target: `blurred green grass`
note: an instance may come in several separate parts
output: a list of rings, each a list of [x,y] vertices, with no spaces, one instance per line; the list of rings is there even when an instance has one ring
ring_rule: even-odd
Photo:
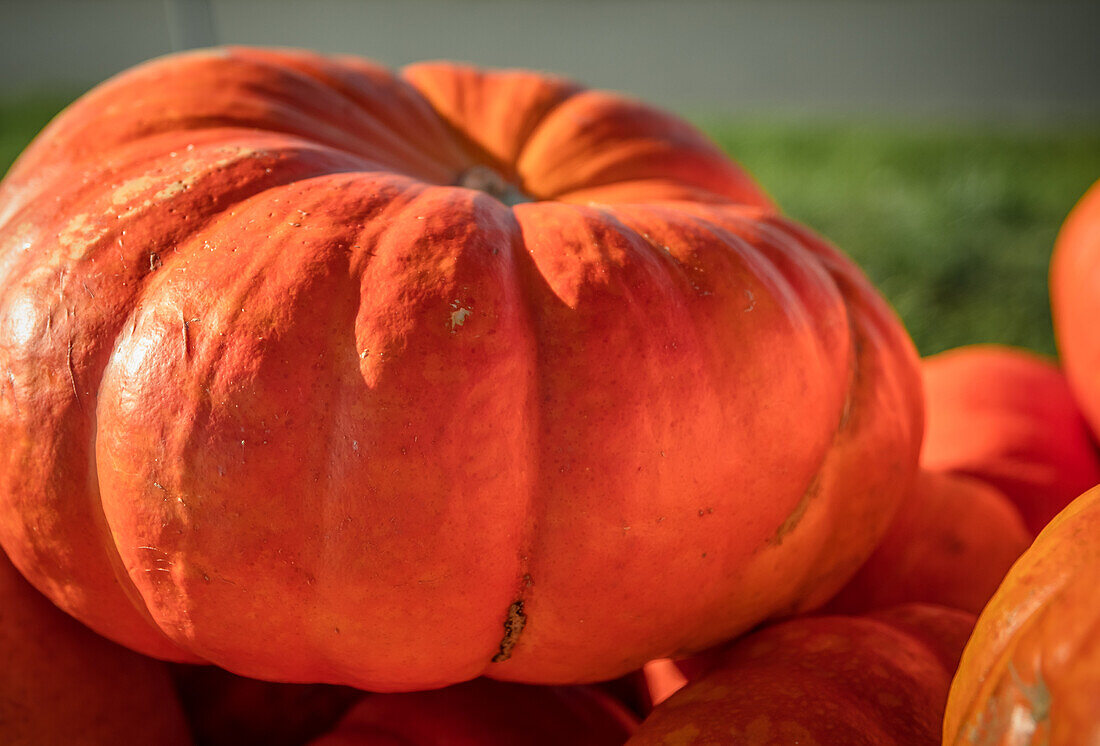
[[[1100,127],[1038,125],[914,124],[898,121],[855,124],[790,117],[764,120],[696,118],[698,124],[756,177],[789,215],[825,235],[854,258],[897,309],[923,355],[965,344],[987,342],[1020,345],[1048,355],[1055,353],[1047,292],[1047,268],[1055,235],[1068,210],[1100,174]],[[56,94],[0,100],[0,172],[4,171],[33,136],[72,97]]]
[[[804,121],[711,121],[697,122],[756,177],[789,215],[825,235],[855,259],[896,308],[924,356],[963,344],[986,342],[1019,345],[1045,354],[1055,354],[1047,282],[1048,266],[1055,236],[1066,214],[1100,174],[1100,126],[914,124],[893,122],[851,124]]]

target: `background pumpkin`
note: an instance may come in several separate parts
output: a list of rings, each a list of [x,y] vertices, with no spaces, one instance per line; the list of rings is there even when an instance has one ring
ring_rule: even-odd
[[[894,316],[854,266],[833,248],[778,214],[745,174],[688,125],[643,105],[536,73],[483,71],[444,63],[413,66],[396,75],[362,60],[283,51],[228,48],[150,62],[101,86],[70,107],[28,148],[0,187],[0,367],[8,372],[0,403],[0,540],[30,580],[88,625],[145,653],[179,661],[205,660],[258,679],[344,683],[379,691],[438,686],[480,675],[547,683],[597,680],[628,672],[651,658],[708,647],[767,618],[823,603],[867,556],[911,481],[922,426],[914,350]]]
[[[945,718],[943,744],[1046,744],[1062,746],[1100,743],[1100,639],[1095,632],[1100,628],[1100,486],[1077,498],[1045,528],[1028,551],[1020,558],[980,616],[953,680]]]
[[[171,664],[170,669],[180,703],[197,746],[247,746],[252,743],[267,746],[299,746],[330,730],[356,701],[362,697],[362,692],[351,688],[321,684],[290,684],[257,680],[237,676],[212,666],[196,666],[188,664]]]
[[[162,744],[166,746],[186,746],[191,740],[165,664],[143,657],[98,636],[54,606],[24,580],[0,551],[0,742],[8,746],[69,746],[73,744]]]
[[[921,470],[913,493],[906,499],[876,550],[848,584],[825,606],[830,613],[857,614],[910,602],[933,603],[978,614],[995,591],[1016,559],[1028,548],[1032,538],[1018,510],[999,490],[979,480],[961,475]]]
[[[311,742],[311,746],[484,746],[558,746],[562,744],[581,746],[621,746],[637,728],[637,719],[609,695],[593,687],[542,687],[478,679],[443,689],[409,693],[367,695],[357,704],[330,733]]]
[[[926,428],[920,463],[930,469],[948,471],[981,479],[997,488],[1016,504],[1034,536],[1071,500],[1100,481],[1100,455],[1064,375],[1056,363],[1027,350],[997,345],[976,345],[958,348],[922,359],[921,365],[926,404]]]
[[[746,743],[777,746],[796,743],[843,744],[877,746],[938,744],[949,683],[975,618],[970,613],[931,605],[909,604],[864,616],[817,616],[797,618],[761,629],[712,654],[712,669],[656,707],[628,743],[632,746]]]
[[[1100,366],[1100,340],[1095,332],[1095,324],[1100,312],[1100,299],[1097,290],[1100,285],[1100,181],[1096,181],[1067,216],[1056,239],[1050,267],[1051,310],[1057,347],[1071,388],[1095,436],[1100,436],[1100,380],[1096,377]]]

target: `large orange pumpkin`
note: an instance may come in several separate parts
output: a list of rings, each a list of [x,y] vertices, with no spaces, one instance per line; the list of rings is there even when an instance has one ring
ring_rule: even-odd
[[[1015,565],[980,616],[964,652],[950,692],[945,719],[943,744],[1042,744],[1052,746],[1080,746],[1100,743],[1100,520],[1100,486],[1075,499],[1043,531]]]
[[[689,125],[638,103],[533,73],[422,63],[395,74],[362,60],[288,51],[222,49],[165,58],[120,75],[71,106],[23,153],[0,190],[0,540],[24,573],[61,606],[104,634],[151,655],[183,661],[205,660],[253,678],[341,683],[382,691],[441,685],[478,676],[541,682],[590,681],[622,674],[655,657],[711,646],[769,617],[820,604],[848,578],[873,547],[912,480],[923,422],[915,353],[897,319],[849,259],[778,213],[742,171]]]
[[[59,610],[30,585],[0,551],[0,742],[6,746],[53,746],[125,744],[156,744],[160,746],[186,746],[192,742],[165,664],[136,654],[95,634]]]
[[[1100,437],[1100,338],[1096,331],[1097,320],[1100,316],[1100,181],[1096,181],[1066,218],[1056,240],[1050,268],[1050,289],[1054,330],[1060,356],[1070,385],[1095,436]]]
[[[1071,500],[1100,481],[1100,455],[1062,370],[1052,361],[1022,349],[996,345],[974,345],[950,350],[921,360],[926,406],[926,428],[921,457],[923,467],[976,477],[996,487],[1016,504],[1034,536]]]
[[[949,683],[975,618],[970,613],[927,604],[910,604],[879,611],[865,617],[847,616],[804,617],[765,627],[712,654],[711,670],[656,706],[627,744],[631,746],[709,746],[713,744],[750,744],[762,746],[804,744],[859,746],[927,746],[938,743]]]

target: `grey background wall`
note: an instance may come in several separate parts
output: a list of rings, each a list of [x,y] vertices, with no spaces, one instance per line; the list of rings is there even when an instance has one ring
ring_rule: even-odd
[[[305,46],[327,51],[359,53],[392,65],[428,58],[455,58],[491,65],[536,67],[566,73],[595,86],[624,90],[669,107],[700,112],[803,111],[1066,118],[1100,116],[1100,1],[935,0],[435,0],[0,0],[0,94],[40,89],[82,89],[138,61],[170,51],[174,34],[203,42],[206,32],[169,20],[190,4],[208,7],[215,42]]]

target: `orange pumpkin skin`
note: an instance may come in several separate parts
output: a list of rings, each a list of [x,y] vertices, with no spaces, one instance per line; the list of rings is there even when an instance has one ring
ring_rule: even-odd
[[[1012,569],[979,618],[952,685],[945,718],[944,744],[1049,744],[1053,746],[1076,746],[1100,743],[1100,571],[1100,486],[1077,498],[1044,529]]]
[[[367,695],[352,709],[332,732],[311,742],[311,746],[513,746],[518,743],[527,746],[621,746],[637,728],[637,719],[610,696],[592,687],[544,687],[501,682],[482,678],[443,689],[409,693]]]
[[[365,61],[298,52],[232,49],[191,53],[148,63],[96,89],[60,116],[17,162],[0,190],[0,541],[32,583],[95,630],[153,656],[207,662],[248,677],[393,690],[439,686],[479,676],[547,683],[610,679],[656,657],[707,648],[773,616],[824,603],[871,552],[913,476],[923,422],[915,353],[897,319],[852,263],[823,241],[778,215],[744,173],[687,124],[642,105],[534,73],[482,71],[444,63],[413,66],[396,75]],[[510,207],[518,191],[538,199]]]
[[[1016,507],[994,487],[966,476],[922,470],[918,475],[916,488],[900,509],[885,536],[863,567],[826,607],[830,613],[855,614],[904,603],[919,602],[942,605],[978,614],[989,600],[1014,562],[1031,544],[1031,535]]]
[[[31,586],[0,552],[0,742],[7,746],[69,746],[73,744],[162,744],[166,746],[185,746],[192,742],[164,663],[146,658],[100,637],[59,610]]]
[[[1096,181],[1066,218],[1057,237],[1052,256],[1050,272],[1050,289],[1054,330],[1059,353],[1070,386],[1094,436],[1100,437],[1100,378],[1096,375],[1100,367],[1100,339],[1095,332],[1096,320],[1100,311],[1100,298],[1097,289],[1100,285],[1100,181]]]
[[[679,691],[652,710],[628,745],[746,743],[777,746],[792,743],[896,746],[938,743],[949,683],[975,618],[970,613],[931,605],[908,604],[862,617],[844,616],[804,617],[773,625],[738,640],[714,656],[712,670]]]
[[[976,345],[951,350],[921,360],[926,402],[926,431],[921,457],[923,467],[973,476],[998,488],[1017,505],[1033,535],[1074,498],[1100,481],[1100,457],[1064,374],[1055,363],[1026,350],[995,345]]]

